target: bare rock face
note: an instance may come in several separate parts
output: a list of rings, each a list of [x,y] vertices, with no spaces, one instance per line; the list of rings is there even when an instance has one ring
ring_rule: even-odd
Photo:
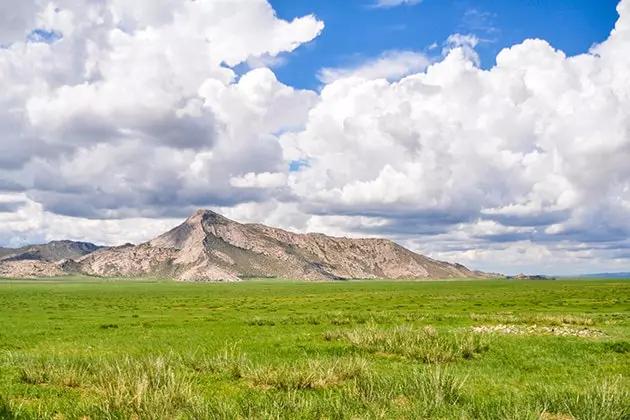
[[[271,277],[313,280],[361,279],[414,279],[481,278],[486,276],[482,273],[473,272],[461,265],[437,261],[412,252],[388,240],[336,238],[320,234],[298,234],[257,224],[241,224],[210,211],[200,210],[178,227],[144,244],[100,249],[74,260],[66,260],[56,265],[61,273],[70,271],[91,275],[110,277],[155,276],[178,279],[184,281],[237,281],[245,277]]]
[[[0,248],[0,277],[28,278],[45,277],[52,277],[66,274],[76,272],[74,260],[102,248],[90,243],[69,241],[54,241],[44,245],[33,245],[15,249],[7,248]]]
[[[372,279],[469,278],[484,277],[479,273],[475,273],[462,266],[437,261],[414,253],[388,240],[335,238],[319,234],[298,234],[257,224],[240,224],[213,212],[200,210],[181,225],[143,245],[121,249],[102,250],[89,255],[78,261],[80,271],[87,274],[107,276],[128,275],[158,275],[186,281],[236,281],[244,277],[273,277],[315,280],[348,279]]]
[[[64,272],[57,264],[43,261],[29,260],[25,260],[23,261],[6,261],[0,262],[0,277],[25,278],[33,278],[56,277],[66,274]]]

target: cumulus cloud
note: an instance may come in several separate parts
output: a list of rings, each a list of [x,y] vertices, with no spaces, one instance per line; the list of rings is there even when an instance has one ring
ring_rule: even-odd
[[[231,178],[230,183],[233,187],[240,188],[278,188],[286,186],[286,175],[283,173],[249,173],[241,177]]]
[[[521,240],[544,247],[551,243],[617,243],[630,236],[630,225],[627,216],[630,205],[630,155],[628,58],[630,49],[630,1],[620,2],[620,18],[609,39],[589,53],[569,58],[542,40],[529,40],[500,52],[494,69],[480,70],[474,51],[477,39],[456,34],[447,41],[450,47],[444,60],[430,66],[426,71],[393,82],[360,78],[339,78],[321,91],[321,100],[311,112],[305,131],[283,138],[292,158],[307,160],[310,164],[291,176],[291,183],[306,212],[335,215],[367,215],[386,220],[379,229],[382,234],[402,232],[426,234],[429,225],[436,234],[454,234],[454,230],[492,220],[499,230],[481,235],[470,232],[462,241],[504,244]]]
[[[0,194],[0,208],[11,206],[11,212],[0,211],[0,243],[4,246],[18,247],[27,244],[41,244],[56,240],[67,239],[81,241],[89,241],[105,245],[120,245],[126,243],[139,243],[164,232],[181,223],[180,219],[157,219],[136,217],[124,219],[94,220],[89,220],[56,214],[45,211],[42,205],[31,200],[23,194]]]
[[[243,221],[262,222],[295,230],[357,236],[386,236],[434,257],[460,261],[477,268],[502,270],[517,267],[571,267],[577,271],[621,266],[630,262],[630,78],[630,0],[619,2],[620,18],[608,39],[585,54],[569,57],[543,40],[528,40],[501,51],[493,68],[481,70],[475,48],[480,39],[472,35],[455,34],[444,41],[444,58],[434,63],[418,52],[390,52],[350,68],[323,69],[321,92],[299,90],[279,82],[269,67],[321,33],[324,24],[311,15],[287,21],[278,18],[266,0],[129,1],[117,0],[33,0],[0,15],[0,67],[0,191],[0,241],[13,244],[65,237],[106,242],[147,239],[199,207],[210,207]],[[27,41],[34,28],[60,36]],[[233,67],[244,63],[256,68],[239,77]]]
[[[1,185],[10,185],[57,214],[95,218],[180,215],[190,207],[263,200],[265,194],[261,187],[233,189],[230,180],[247,174],[268,173],[283,169],[282,152],[275,135],[302,123],[318,95],[284,86],[268,68],[254,69],[238,79],[232,67],[241,63],[269,61],[315,38],[324,26],[312,15],[285,21],[278,18],[266,0],[139,1],[103,0],[40,0],[13,9],[9,1],[0,1],[13,15],[2,17],[14,23],[15,29],[2,35],[11,44],[0,52],[0,77],[5,87],[0,95],[0,171]],[[61,34],[50,42],[27,42],[29,26]]]
[[[24,0],[19,2],[14,2],[4,1],[0,2],[0,46],[7,45],[18,39],[24,39],[33,27],[35,20],[36,5],[34,1],[30,0]]]
[[[396,80],[413,73],[421,72],[427,68],[430,63],[430,59],[425,54],[411,51],[389,51],[382,54],[378,58],[365,61],[357,66],[345,68],[326,68],[321,70],[318,75],[319,80],[327,84],[343,78],[354,77],[358,77],[368,79],[377,79],[382,78],[390,80]]]
[[[475,50],[475,47],[480,43],[480,39],[475,34],[465,34],[456,33],[449,36],[446,41],[442,53],[446,56],[452,49],[459,48],[464,53],[465,57],[474,63],[478,68],[480,65],[480,60],[479,56]]]

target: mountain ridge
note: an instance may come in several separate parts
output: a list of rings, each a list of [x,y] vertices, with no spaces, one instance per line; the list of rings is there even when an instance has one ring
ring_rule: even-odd
[[[28,260],[52,262],[61,260],[78,258],[93,252],[104,247],[87,242],[64,240],[50,241],[46,244],[29,245],[18,248],[0,248],[0,261],[9,261]]]
[[[480,278],[489,277],[484,273],[472,271],[462,265],[438,261],[413,252],[388,239],[372,238],[361,238],[357,239],[333,237],[318,233],[301,234],[259,224],[242,224],[209,210],[199,210],[181,224],[159,236],[142,244],[103,248],[58,263],[46,262],[52,265],[51,272],[60,271],[64,273],[74,272],[93,276],[118,277],[153,276],[172,278],[183,281],[238,281],[244,277],[275,277],[311,280],[369,279],[427,279],[450,278]],[[0,275],[11,270],[0,260]],[[43,267],[30,267],[40,271]]]
[[[608,272],[604,273],[592,273],[574,276],[573,277],[581,278],[602,279],[630,279],[630,272]]]

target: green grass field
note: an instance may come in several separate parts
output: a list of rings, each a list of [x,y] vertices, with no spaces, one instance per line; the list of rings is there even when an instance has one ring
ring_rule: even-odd
[[[189,284],[160,281],[112,281],[69,278],[62,281],[0,281],[0,419],[276,419],[390,419],[630,419],[630,281],[545,281],[355,282],[313,283],[265,280],[230,284]]]

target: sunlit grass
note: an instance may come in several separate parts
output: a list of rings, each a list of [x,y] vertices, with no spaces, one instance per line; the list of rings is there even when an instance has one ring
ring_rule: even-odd
[[[630,282],[480,282],[408,283],[360,282],[319,284],[261,281],[239,284],[183,284],[161,281],[153,283],[127,281],[103,283],[72,278],[60,283],[0,283],[0,419],[315,419],[521,419],[554,420],[583,419],[630,419],[630,371]],[[605,334],[582,337],[472,333],[472,327],[505,324],[524,328],[599,329]]]
[[[345,331],[329,331],[324,334],[324,338],[329,341],[338,340],[346,341],[352,346],[358,349],[364,349],[374,353],[397,355],[419,360],[425,363],[439,363],[452,362],[458,359],[471,359],[477,357],[489,349],[486,337],[470,332],[440,333],[433,327],[416,328],[405,326],[383,329],[373,324],[364,327]]]

